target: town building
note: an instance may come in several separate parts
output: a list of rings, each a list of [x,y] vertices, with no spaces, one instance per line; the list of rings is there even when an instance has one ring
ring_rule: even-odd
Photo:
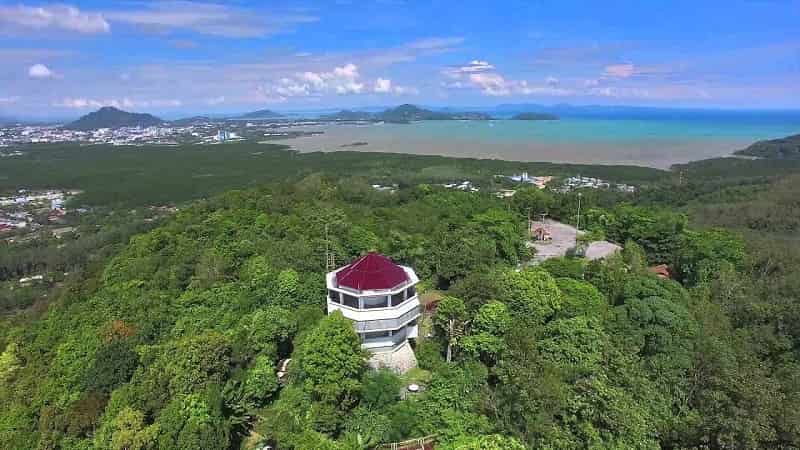
[[[375,253],[368,253],[349,264],[327,274],[326,281],[328,291],[327,300],[328,314],[338,310],[347,318],[351,320],[364,348],[373,354],[369,364],[374,367],[387,367],[403,372],[417,365],[416,360],[408,341],[418,337],[418,322],[420,315],[420,303],[416,288],[419,279],[412,268],[395,264],[388,257]]]

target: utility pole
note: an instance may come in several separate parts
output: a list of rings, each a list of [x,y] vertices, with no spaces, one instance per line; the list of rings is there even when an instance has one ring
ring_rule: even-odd
[[[578,242],[578,238],[580,227],[580,219],[581,203],[582,193],[578,192],[577,196],[578,196],[577,218],[576,225],[575,246],[577,249]]]
[[[527,222],[528,234],[530,235],[532,234],[532,230],[531,211],[531,207],[527,208]]]

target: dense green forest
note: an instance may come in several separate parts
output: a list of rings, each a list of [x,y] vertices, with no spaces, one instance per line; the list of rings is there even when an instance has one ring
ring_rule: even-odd
[[[151,149],[71,148],[30,151],[0,182],[15,185],[15,169],[27,167],[30,185],[57,184],[87,191],[79,201],[114,209],[117,219],[94,219],[114,235],[84,245],[72,264],[78,275],[64,279],[45,307],[17,312],[0,320],[0,447],[18,449],[138,449],[255,448],[268,441],[289,449],[370,449],[381,443],[436,434],[439,449],[701,449],[800,448],[800,307],[800,244],[797,240],[800,176],[785,164],[773,171],[768,160],[716,159],[677,167],[673,173],[634,168],[531,164],[348,152],[300,155],[264,145],[199,149]],[[436,313],[421,324],[428,331],[415,344],[420,367],[401,378],[387,371],[367,372],[358,338],[349,323],[339,315],[324,316],[324,249],[329,246],[342,264],[366,251],[377,250],[416,269],[427,293],[443,296]],[[593,234],[625,245],[621,254],[601,263],[566,257],[529,268],[524,232],[528,210],[546,211],[559,220],[575,221],[577,195],[521,188],[512,199],[448,190],[427,183],[460,177],[491,180],[493,174],[520,169],[571,172],[645,185],[635,196],[592,190],[583,192],[582,223]],[[144,223],[131,206],[201,199],[170,217]],[[676,280],[663,280],[649,273],[649,265],[669,263]],[[288,381],[281,385],[274,376],[279,359],[292,357]],[[422,394],[400,399],[400,387],[412,381],[426,386]],[[402,183],[396,193],[374,191],[369,183],[386,180]]]
[[[159,146],[122,146],[38,145],[22,148],[24,156],[4,159],[0,164],[0,193],[24,187],[29,189],[52,188],[82,189],[86,193],[79,199],[81,203],[94,206],[137,206],[157,204],[174,204],[218,194],[226,190],[260,186],[264,183],[299,179],[316,172],[334,178],[361,177],[371,182],[398,183],[405,186],[434,182],[450,182],[467,178],[490,186],[495,174],[510,174],[524,171],[546,175],[569,176],[580,174],[623,183],[650,183],[669,177],[667,172],[645,167],[513,162],[496,160],[460,159],[448,157],[342,151],[331,153],[300,153],[287,150],[286,146],[270,144],[236,143],[215,145]]]

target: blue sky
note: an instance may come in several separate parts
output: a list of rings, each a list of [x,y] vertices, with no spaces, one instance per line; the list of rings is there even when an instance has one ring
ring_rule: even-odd
[[[512,103],[610,104],[726,108],[800,108],[800,1],[494,1],[423,1],[381,0],[210,2],[188,1],[77,1],[64,3],[0,2],[0,115],[64,117],[81,114],[107,104],[134,111],[210,113],[234,112],[262,108],[293,110],[390,105],[409,102],[426,105],[479,106]]]

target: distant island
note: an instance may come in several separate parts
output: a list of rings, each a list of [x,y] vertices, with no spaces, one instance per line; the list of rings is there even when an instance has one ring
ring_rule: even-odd
[[[319,117],[321,120],[338,121],[368,121],[374,119],[375,115],[371,113],[362,111],[342,110],[336,113],[323,115]]]
[[[263,110],[259,110],[243,114],[237,117],[241,119],[265,119],[282,118],[286,116],[271,110],[264,109]]]
[[[390,108],[378,113],[373,113],[361,111],[342,110],[337,113],[321,116],[320,120],[341,121],[381,121],[391,123],[399,123],[404,124],[416,121],[433,120],[488,120],[493,117],[485,113],[477,112],[442,112],[429,110],[410,104],[404,104],[394,108]]]
[[[800,134],[796,134],[788,137],[776,139],[759,141],[742,150],[735,152],[738,155],[750,156],[768,159],[800,159]]]
[[[362,141],[358,141],[348,144],[343,144],[339,146],[342,148],[355,147],[364,146],[368,145],[368,142]]]
[[[474,112],[438,112],[429,110],[410,104],[405,104],[394,108],[388,109],[377,115],[378,119],[388,122],[399,123],[406,123],[414,121],[429,120],[488,120],[492,117],[486,113]]]
[[[510,118],[513,120],[540,121],[543,120],[559,120],[558,115],[547,113],[525,112],[514,115]]]
[[[67,124],[63,128],[70,130],[83,131],[88,131],[103,128],[144,127],[156,126],[162,124],[163,120],[150,114],[142,113],[132,113],[121,110],[117,108],[108,106],[109,107],[103,107],[98,110],[85,115],[77,120]]]

